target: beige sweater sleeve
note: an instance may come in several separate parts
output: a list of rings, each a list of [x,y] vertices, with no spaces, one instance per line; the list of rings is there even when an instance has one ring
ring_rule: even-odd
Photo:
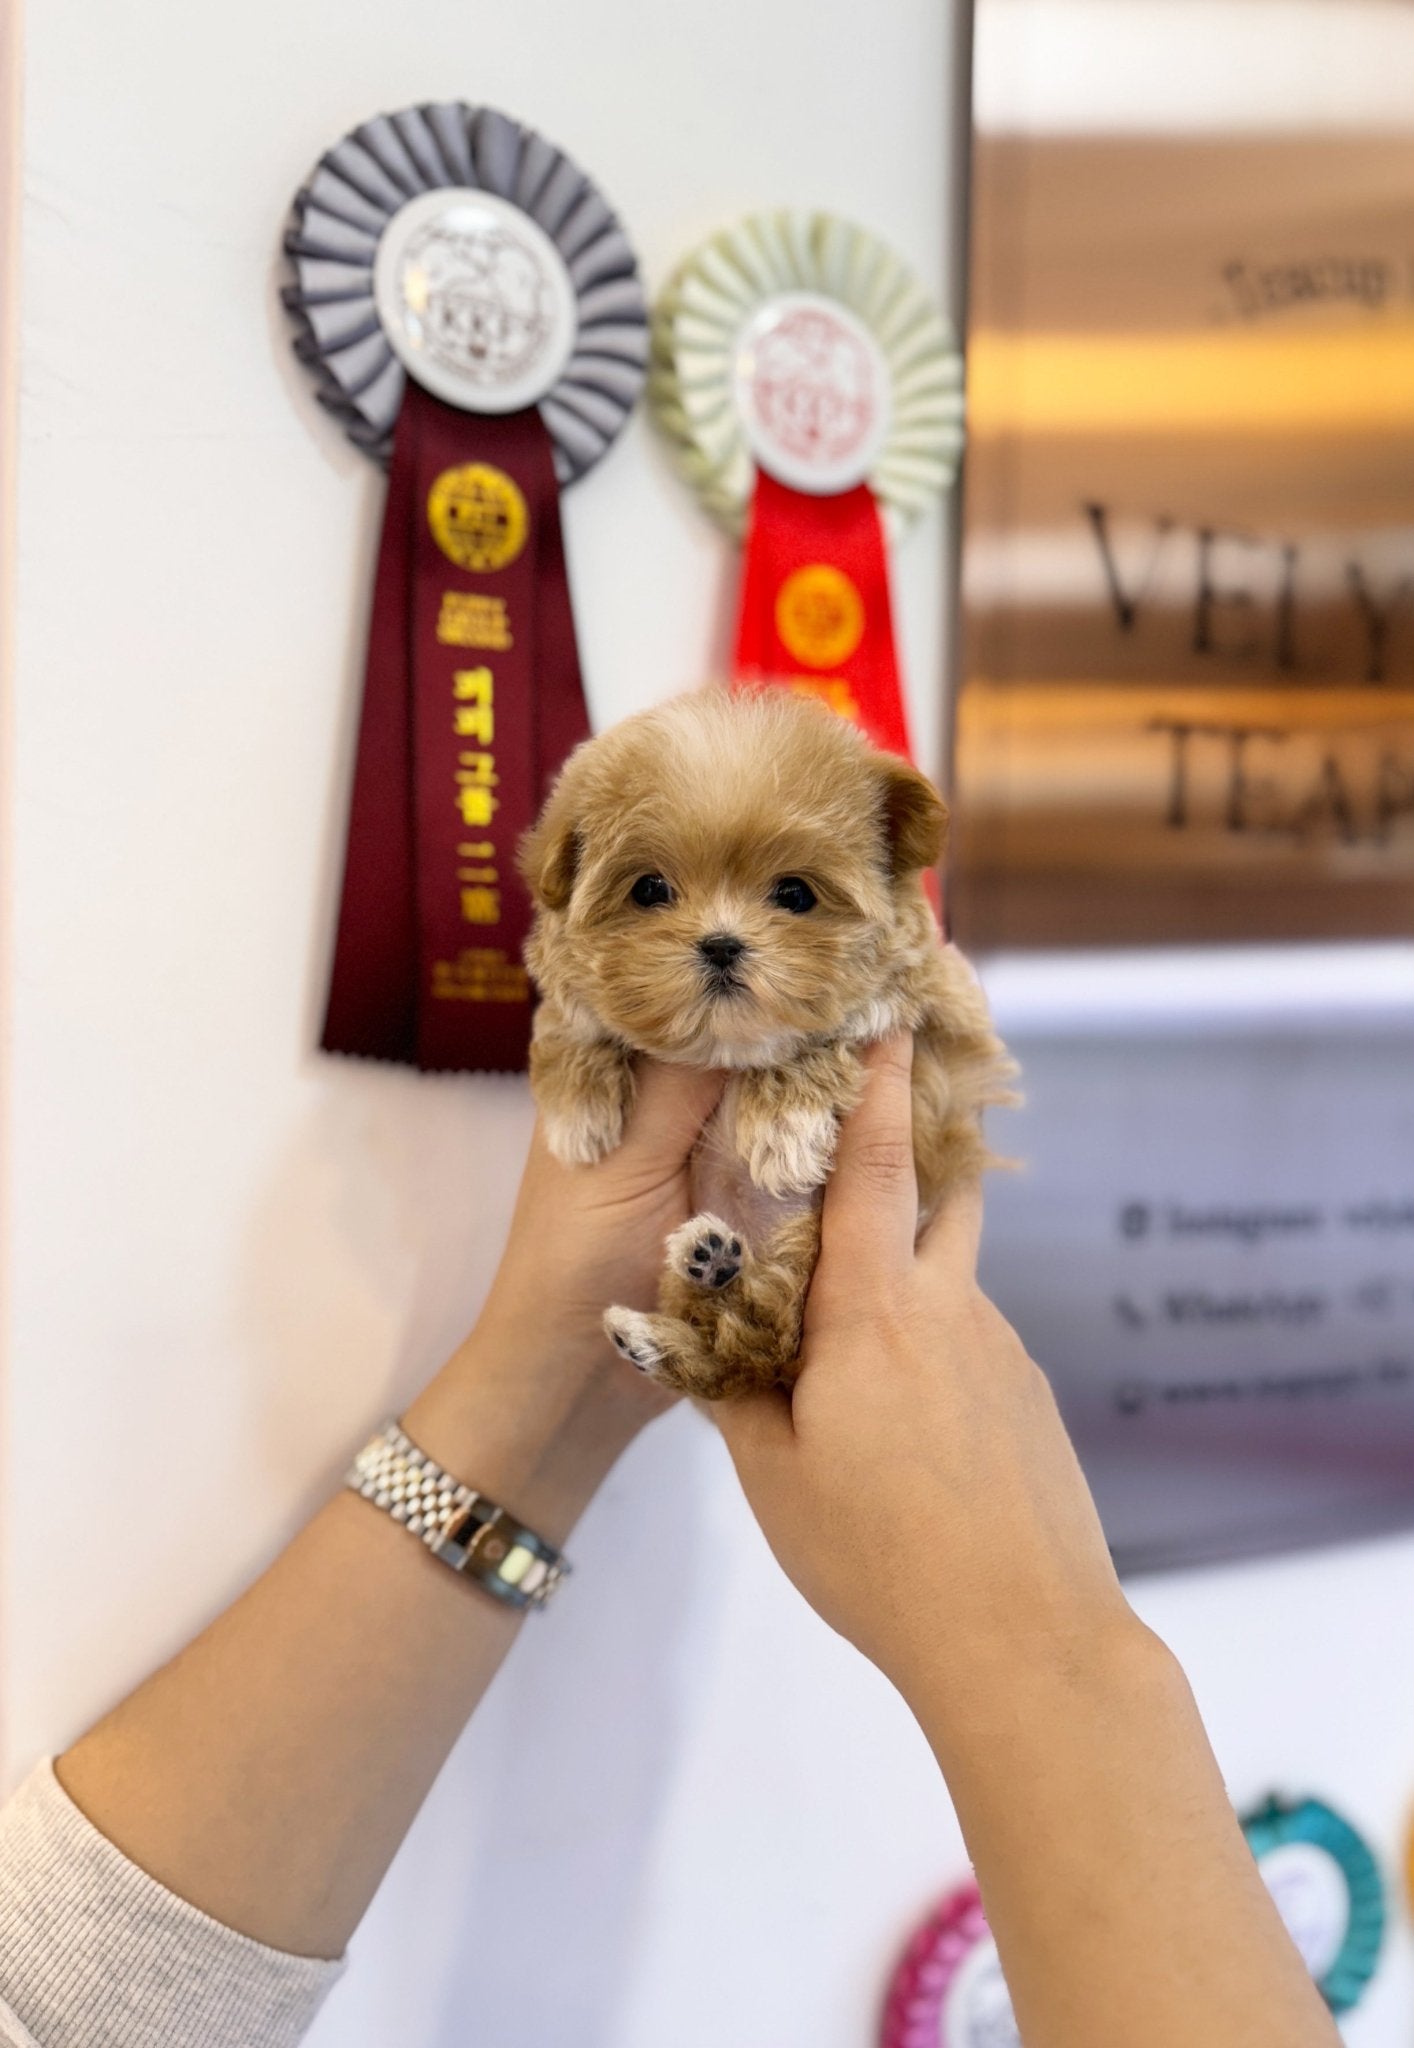
[[[237,1933],[170,1893],[131,1862],[78,1812],[45,1760],[0,1810],[0,2048],[244,2048],[295,2048],[344,1965],[281,1953]]]

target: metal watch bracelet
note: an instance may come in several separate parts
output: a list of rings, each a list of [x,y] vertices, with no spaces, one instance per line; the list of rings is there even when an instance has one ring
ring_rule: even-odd
[[[543,1606],[570,1567],[560,1553],[494,1502],[454,1478],[411,1442],[395,1419],[362,1447],[346,1476],[346,1485],[403,1525],[441,1561],[472,1580],[503,1604],[519,1610]]]

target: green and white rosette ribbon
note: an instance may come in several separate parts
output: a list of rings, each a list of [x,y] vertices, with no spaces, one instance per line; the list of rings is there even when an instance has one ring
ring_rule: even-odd
[[[1333,2014],[1342,2014],[1356,2006],[1376,1970],[1387,1916],[1384,1886],[1374,1853],[1354,1827],[1326,1803],[1313,1798],[1288,1803],[1274,1797],[1243,1819],[1244,1833],[1280,1915]]]
[[[282,297],[296,324],[295,351],[313,376],[319,400],[339,419],[355,445],[386,462],[409,374],[445,402],[475,414],[505,414],[535,404],[552,438],[557,479],[567,485],[590,469],[618,435],[642,389],[648,356],[648,308],[632,249],[604,196],[569,157],[535,130],[492,108],[457,101],[414,106],[361,123],[323,155],[295,199],[284,245],[293,275]]]
[[[866,481],[878,503],[886,534],[894,541],[955,478],[963,442],[963,362],[953,331],[913,273],[885,243],[863,228],[824,212],[782,210],[753,215],[704,242],[680,266],[653,309],[650,407],[672,445],[680,470],[710,514],[735,536],[743,530],[759,465],[800,492],[834,493]]]

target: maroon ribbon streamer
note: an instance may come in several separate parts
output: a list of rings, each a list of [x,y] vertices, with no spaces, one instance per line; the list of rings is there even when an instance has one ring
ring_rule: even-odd
[[[503,416],[470,415],[443,404],[410,379],[397,423],[375,583],[341,901],[322,1047],[434,1070],[523,1070],[529,1045],[532,995],[520,954],[533,909],[513,862],[517,839],[533,820],[564,758],[589,732],[569,593],[550,438],[534,408]]]

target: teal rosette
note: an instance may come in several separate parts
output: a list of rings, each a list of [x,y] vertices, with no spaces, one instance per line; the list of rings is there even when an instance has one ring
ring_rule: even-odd
[[[1337,2016],[1357,2005],[1377,1968],[1387,1919],[1385,1889],[1376,1857],[1359,1832],[1329,1805],[1313,1797],[1289,1802],[1273,1797],[1243,1819],[1243,1829],[1262,1876],[1326,2003]]]

